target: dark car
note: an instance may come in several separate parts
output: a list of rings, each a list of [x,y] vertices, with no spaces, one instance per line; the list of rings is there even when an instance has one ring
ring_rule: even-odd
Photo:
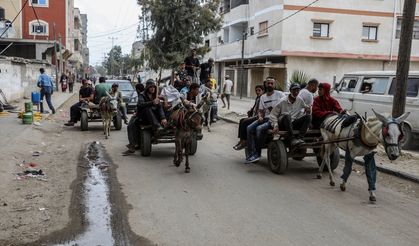
[[[123,102],[126,104],[128,113],[134,112],[136,106],[132,107],[133,106],[129,103],[131,102],[133,97],[137,97],[137,95],[135,89],[129,80],[106,80],[106,83],[111,85],[115,83],[119,84],[118,89],[121,93],[123,98]]]

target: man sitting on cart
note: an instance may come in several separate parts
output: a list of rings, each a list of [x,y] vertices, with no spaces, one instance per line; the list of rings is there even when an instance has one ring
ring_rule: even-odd
[[[153,129],[157,132],[164,130],[162,126],[166,126],[167,122],[165,114],[159,98],[157,96],[157,86],[153,80],[147,81],[145,91],[141,93],[138,97],[137,109],[137,113],[140,119],[143,123],[152,125]]]
[[[70,120],[66,123],[63,125],[68,126],[74,126],[77,121],[79,121],[81,116],[81,112],[80,108],[83,102],[89,102],[93,101],[94,92],[90,81],[85,79],[82,79],[82,86],[79,91],[79,101],[70,107]]]
[[[287,131],[286,139],[290,142],[291,146],[295,146],[300,145],[304,143],[303,139],[310,125],[311,121],[311,107],[305,104],[303,100],[298,95],[300,91],[300,85],[295,83],[290,86],[290,92],[288,96],[282,99],[281,99],[279,103],[275,105],[271,112],[270,117],[270,122],[273,128],[273,133],[278,133],[280,128]],[[299,130],[298,137],[294,137],[293,130]]]

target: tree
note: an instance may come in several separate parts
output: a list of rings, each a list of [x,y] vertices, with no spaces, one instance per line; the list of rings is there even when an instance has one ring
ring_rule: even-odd
[[[222,18],[217,15],[217,10],[220,4],[220,0],[210,0],[205,4],[201,4],[199,0],[175,0],[171,1],[161,0],[138,0],[138,4],[142,7],[151,25],[153,32],[152,38],[145,43],[149,58],[148,62],[151,69],[157,71],[160,69],[174,69],[189,53],[192,46],[196,47],[203,43],[203,36],[220,29]],[[210,50],[205,47],[201,47],[197,52],[204,53]]]
[[[106,68],[100,65],[96,66],[95,67],[96,72],[100,74],[102,76],[106,76],[107,72],[106,74]]]
[[[102,65],[107,69],[108,73],[108,75],[113,75],[117,76],[121,75],[122,63],[123,59],[121,46],[115,45],[109,52],[106,59],[103,63]]]

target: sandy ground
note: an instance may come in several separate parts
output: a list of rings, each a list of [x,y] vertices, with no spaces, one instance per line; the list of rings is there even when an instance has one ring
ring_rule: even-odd
[[[61,124],[51,120],[44,120],[41,126],[23,125],[20,120],[13,114],[0,118],[2,129],[0,134],[2,145],[0,153],[0,245],[12,245],[26,243],[38,239],[41,235],[45,235],[63,228],[69,221],[69,208],[72,191],[70,187],[76,178],[76,168],[78,161],[80,149],[80,143],[71,139],[71,135],[63,131]],[[32,178],[18,179],[16,174],[24,171],[23,165],[31,162],[38,164],[40,168],[45,174],[41,179]],[[40,156],[33,156],[33,151],[40,151]],[[55,118],[60,118],[61,111]]]

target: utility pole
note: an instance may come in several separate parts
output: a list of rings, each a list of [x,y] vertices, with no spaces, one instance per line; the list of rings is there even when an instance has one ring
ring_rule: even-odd
[[[118,39],[117,37],[107,37],[112,40],[112,47],[110,53],[110,72],[113,77],[114,72],[113,74],[113,59],[114,49],[113,51],[114,45],[114,41]]]
[[[405,0],[404,3],[403,13],[401,27],[400,41],[399,48],[397,65],[396,80],[396,89],[393,101],[393,105],[392,116],[397,117],[401,116],[405,110],[406,98],[407,82],[409,71],[411,51],[413,29],[415,18],[416,0]]]
[[[245,29],[243,29],[242,37],[242,41],[241,58],[241,69],[240,78],[241,82],[240,87],[240,98],[241,100],[243,96],[244,78],[244,55],[245,41],[247,34],[245,31]]]
[[[56,29],[56,25],[54,21],[53,25],[54,41],[54,45],[55,67],[55,73],[56,77],[55,79],[56,87],[57,92],[58,90],[58,81],[59,83],[58,74],[58,65],[57,48],[57,42]]]

